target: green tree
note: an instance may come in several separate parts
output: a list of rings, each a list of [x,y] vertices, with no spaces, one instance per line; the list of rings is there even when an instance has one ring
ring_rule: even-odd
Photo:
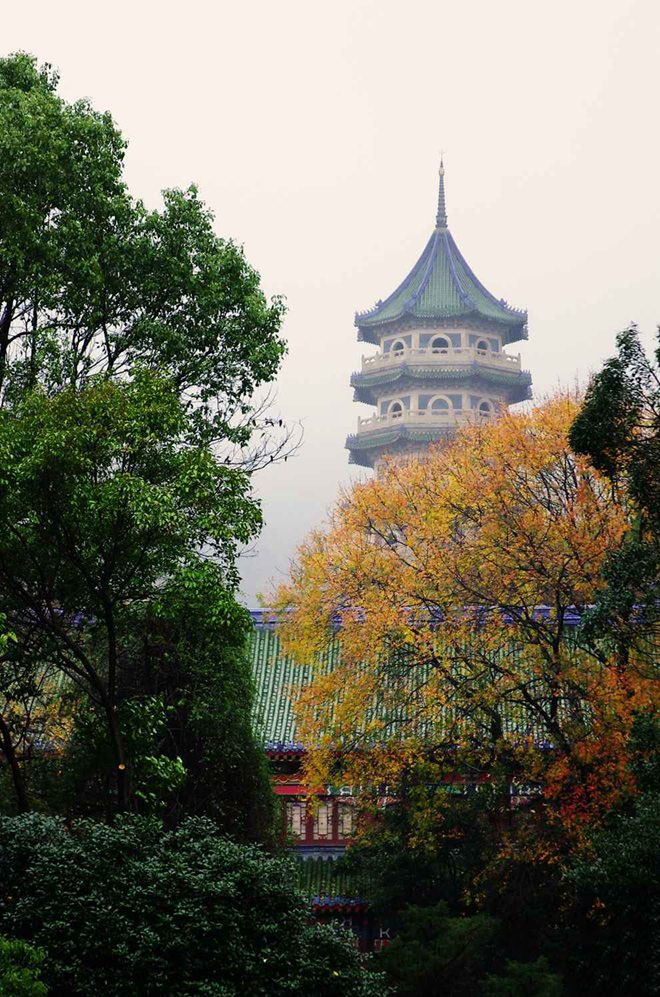
[[[432,907],[409,907],[404,915],[399,934],[379,957],[378,965],[386,971],[387,977],[402,997],[434,997],[440,993],[449,997],[471,997],[479,992],[478,983],[491,964],[496,951],[499,923],[484,913],[468,917],[451,917],[446,904],[442,902]]]
[[[649,358],[641,345],[636,327],[632,326],[618,335],[616,356],[608,360],[589,385],[584,403],[570,430],[570,441],[576,452],[587,455],[597,469],[607,475],[615,491],[627,499],[630,515],[630,527],[622,545],[605,560],[603,574],[606,585],[586,623],[596,637],[605,634],[616,638],[626,658],[631,647],[644,652],[651,662],[657,659],[660,612],[660,332],[654,358]]]
[[[109,115],[97,115],[85,101],[68,105],[57,96],[57,74],[47,65],[39,69],[31,57],[21,54],[0,60],[0,388],[5,398],[18,385],[33,384],[47,362],[57,368],[52,351],[61,332],[61,320],[75,311],[76,283],[94,284],[95,276],[89,249],[112,220],[123,214],[126,193],[121,178],[124,144]]]
[[[44,953],[23,942],[0,937],[0,993],[9,997],[47,997],[47,986],[40,981],[40,969],[44,959]]]
[[[565,952],[566,977],[575,993],[606,991],[624,994],[660,995],[660,868],[657,861],[660,850],[660,723],[656,715],[642,714],[637,717],[631,740],[631,767],[640,793],[634,801],[610,817],[605,827],[593,836],[587,851],[574,857],[567,867],[566,881],[570,889],[564,899],[563,939]]]
[[[187,584],[193,589],[199,578],[200,548],[213,557],[218,575],[231,590],[237,544],[247,541],[260,523],[258,509],[247,494],[246,476],[224,466],[207,446],[184,446],[188,425],[175,387],[163,378],[144,371],[127,383],[100,379],[83,390],[65,389],[51,398],[37,391],[0,415],[0,590],[18,638],[7,653],[53,663],[83,690],[104,715],[112,751],[118,807],[125,809],[131,797],[131,772],[121,727],[121,703],[136,691],[136,666],[145,608],[160,597],[164,577],[188,563]]]
[[[267,858],[258,847],[236,844],[221,836],[213,822],[191,817],[176,830],[164,834],[157,822],[123,815],[112,826],[82,820],[69,833],[59,820],[31,815],[0,820],[0,928],[13,938],[29,938],[45,950],[44,976],[53,997],[67,994],[116,997],[158,994],[186,997],[193,993],[258,997],[312,994],[327,997],[376,997],[386,992],[380,975],[368,970],[349,938],[329,928],[314,924],[294,887],[295,874],[287,858]]]
[[[489,785],[465,791],[460,783],[448,784],[442,779],[448,770],[440,764],[424,761],[408,768],[399,784],[389,790],[397,801],[383,809],[376,794],[369,799],[363,790],[361,801],[363,832],[341,860],[341,864],[357,882],[365,882],[364,890],[377,910],[393,925],[414,897],[417,907],[433,906],[445,901],[451,914],[464,914],[469,908],[469,897],[473,881],[483,870],[498,847],[499,838],[492,823],[497,805],[497,796]]]
[[[610,826],[594,837],[591,853],[576,861],[570,873],[576,892],[567,935],[570,946],[569,971],[575,982],[575,993],[604,991],[625,994],[660,995],[660,875],[658,864],[660,849],[660,794],[656,792],[642,795],[629,813],[619,815],[611,821]]]
[[[144,631],[148,634],[145,651],[144,674],[137,685],[162,701],[168,714],[161,745],[162,752],[183,761],[187,777],[167,800],[167,819],[176,821],[186,814],[210,816],[238,840],[272,841],[277,830],[274,798],[266,756],[252,729],[253,680],[249,646],[253,626],[248,612],[236,604],[216,563],[207,562],[187,564],[172,576],[151,607]]]
[[[558,975],[551,972],[547,959],[540,957],[532,963],[507,962],[504,974],[489,974],[480,984],[480,994],[484,997],[560,997],[564,992],[561,979]]]
[[[261,528],[261,511],[251,492],[251,473],[287,450],[288,436],[253,397],[276,374],[285,348],[279,332],[283,314],[282,300],[267,301],[240,247],[218,237],[196,189],[164,191],[164,208],[152,211],[131,197],[123,178],[124,142],[109,114],[99,114],[84,100],[70,105],[57,94],[57,74],[22,53],[0,61],[0,592],[18,638],[1,663],[4,678],[28,674],[37,684],[52,666],[82,690],[78,720],[98,760],[104,759],[105,811],[142,805],[159,791],[172,792],[183,782],[171,722],[180,703],[162,677],[155,683],[145,664],[155,644],[176,643],[165,655],[180,662],[178,679],[189,720],[200,732],[213,695],[223,694],[226,715],[244,718],[231,726],[236,749],[239,729],[248,737],[242,758],[251,758],[255,746],[244,722],[250,696],[243,653],[245,622],[234,602],[237,551]],[[226,624],[207,640],[205,680],[190,640],[201,650],[205,640],[179,619],[158,617],[165,590],[171,596],[174,577],[184,582],[190,609],[209,584],[203,565],[210,559],[216,566],[214,595],[204,625],[219,627],[218,611]],[[209,655],[216,652],[225,677],[213,686]],[[90,740],[89,719],[101,716],[106,730]],[[20,810],[29,804],[20,779],[14,782]],[[167,748],[153,746],[169,734]]]
[[[278,334],[284,307],[279,298],[267,303],[257,277],[238,246],[215,235],[211,216],[194,189],[165,191],[163,211],[150,211],[131,198],[122,177],[125,144],[109,114],[97,114],[86,101],[68,104],[57,95],[57,77],[48,66],[39,69],[32,58],[21,54],[0,61],[0,388],[9,399],[39,382],[52,392],[64,385],[80,385],[95,373],[127,375],[145,365],[165,369],[185,400],[193,431],[220,442],[246,443],[256,427],[249,400],[254,390],[275,376],[285,347]]]

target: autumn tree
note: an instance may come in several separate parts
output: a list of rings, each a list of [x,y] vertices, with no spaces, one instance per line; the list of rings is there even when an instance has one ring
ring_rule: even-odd
[[[301,548],[288,584],[277,593],[276,604],[286,610],[281,630],[287,650],[301,658],[318,657],[333,639],[341,642],[341,663],[331,671],[322,665],[299,702],[300,736],[309,747],[307,775],[311,787],[342,779],[361,785],[397,782],[418,757],[433,758],[445,772],[466,772],[472,780],[499,774],[504,788],[514,783],[543,785],[546,797],[572,832],[599,816],[604,798],[617,797],[631,787],[624,752],[634,709],[652,695],[646,675],[609,645],[583,641],[575,624],[597,596],[603,559],[619,544],[627,526],[625,510],[609,481],[570,449],[567,433],[578,411],[579,400],[564,393],[525,413],[505,413],[495,422],[465,429],[451,445],[434,449],[425,460],[390,465],[382,476],[343,494],[325,531],[316,531]]]

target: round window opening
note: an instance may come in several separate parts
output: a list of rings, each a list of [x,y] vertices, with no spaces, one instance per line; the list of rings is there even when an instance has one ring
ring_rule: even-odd
[[[395,341],[391,347],[391,351],[394,355],[398,356],[404,353],[405,348],[405,344],[401,341]]]
[[[431,407],[432,411],[438,413],[449,412],[449,401],[443,397],[439,397],[432,400]]]
[[[389,415],[394,418],[402,417],[403,412],[403,408],[400,402],[396,401],[390,405],[389,410]]]
[[[493,409],[491,403],[485,400],[480,402],[479,407],[479,412],[481,416],[486,417],[491,417]]]
[[[431,345],[433,353],[446,353],[449,351],[450,345],[449,341],[444,337],[439,337],[433,338]]]
[[[489,348],[488,343],[484,340],[479,340],[476,346],[478,353],[487,353]]]

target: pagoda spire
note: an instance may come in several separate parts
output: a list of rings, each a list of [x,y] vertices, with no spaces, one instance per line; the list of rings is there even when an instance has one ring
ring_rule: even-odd
[[[444,177],[444,168],[443,157],[441,156],[439,171],[438,205],[436,219],[436,228],[447,228],[447,218],[445,200]]]

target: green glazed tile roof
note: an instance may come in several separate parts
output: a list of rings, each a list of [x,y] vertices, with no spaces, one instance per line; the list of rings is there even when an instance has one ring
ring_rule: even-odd
[[[296,729],[291,699],[311,679],[312,669],[309,665],[297,666],[282,651],[273,622],[264,623],[262,612],[255,610],[252,614],[255,621],[252,643],[253,674],[256,694],[255,698],[254,717],[258,734],[266,747],[281,747],[296,744]],[[395,655],[382,661],[379,666],[381,672],[380,693],[372,708],[382,722],[383,728],[396,738],[401,732],[401,722],[409,708],[414,711],[428,666],[420,665],[411,668],[410,660],[404,656]],[[504,729],[526,736],[540,736],[535,717],[529,714],[523,702],[514,698],[505,707],[505,715],[502,719]],[[321,659],[322,666],[331,670],[339,661],[340,644],[337,637]],[[416,733],[427,737],[433,725],[427,720],[415,722]],[[442,727],[446,721],[456,722],[450,706],[442,714],[447,719],[439,721]],[[566,619],[569,631],[579,620]],[[550,612],[546,607],[540,607],[539,612]],[[573,643],[569,635],[567,639],[572,648]],[[403,699],[408,705],[402,707]],[[524,653],[522,647],[517,653]],[[405,697],[400,696],[403,689]]]
[[[282,652],[278,635],[270,624],[262,624],[258,622],[253,631],[251,649],[255,694],[254,719],[258,734],[266,744],[288,744],[296,741],[296,729],[292,706],[292,700],[312,676],[312,666],[296,664]],[[340,650],[336,644],[324,658],[327,667],[331,667]]]
[[[527,338],[527,312],[512,308],[502,299],[495,298],[478,279],[463,257],[447,227],[444,206],[444,171],[441,167],[437,226],[415,266],[394,292],[371,310],[356,315],[355,323],[359,330],[359,339],[378,343],[378,334],[384,331],[381,327],[407,317],[416,320],[441,320],[477,317],[496,322],[502,326],[503,342],[508,343]]]
[[[531,374],[527,371],[490,368],[476,362],[472,365],[453,368],[449,366],[440,368],[436,366],[424,367],[402,363],[395,367],[373,372],[355,372],[351,375],[350,384],[355,389],[354,400],[371,404],[377,404],[378,394],[371,389],[395,384],[400,381],[414,383],[431,382],[437,386],[451,382],[457,385],[472,384],[477,388],[480,384],[500,386],[505,392],[507,403],[511,404],[531,398]]]
[[[452,438],[456,431],[455,427],[426,427],[398,425],[393,427],[386,425],[383,429],[361,434],[351,434],[346,438],[345,448],[349,450],[349,463],[355,464],[366,467],[372,467],[381,450],[386,449],[388,453],[392,453],[392,444],[402,443],[432,443],[446,440]]]
[[[320,897],[327,897],[332,898],[365,896],[368,891],[369,883],[364,879],[346,870],[333,859],[318,856],[306,858],[298,857],[294,860],[296,869],[298,885],[305,897],[311,900]]]

